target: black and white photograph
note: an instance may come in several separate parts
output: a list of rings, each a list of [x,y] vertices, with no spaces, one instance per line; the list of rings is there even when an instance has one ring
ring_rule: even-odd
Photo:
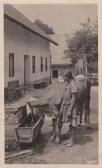
[[[32,4],[27,1],[27,4],[19,3],[4,3],[3,6],[4,41],[4,133],[5,131],[4,140],[4,160],[5,164],[41,164],[63,164],[67,165],[72,164],[97,165],[99,162],[99,140],[98,136],[99,128],[98,88],[99,84],[98,71],[98,57],[98,4],[92,3],[62,3],[44,3]]]

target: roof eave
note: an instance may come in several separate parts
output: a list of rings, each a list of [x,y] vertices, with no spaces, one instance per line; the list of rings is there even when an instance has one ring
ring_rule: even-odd
[[[17,20],[14,18],[10,16],[5,13],[4,12],[4,17],[10,20],[15,23],[20,25],[24,28],[32,32],[37,35],[50,42],[57,46],[59,46],[57,45],[59,44],[54,41],[43,36],[39,33],[38,33],[35,31],[31,29]]]

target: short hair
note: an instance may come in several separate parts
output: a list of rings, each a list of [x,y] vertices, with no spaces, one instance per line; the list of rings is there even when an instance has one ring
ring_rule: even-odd
[[[69,78],[69,79],[73,79],[73,77],[72,72],[68,71],[67,71],[65,72],[64,72],[63,76]]]

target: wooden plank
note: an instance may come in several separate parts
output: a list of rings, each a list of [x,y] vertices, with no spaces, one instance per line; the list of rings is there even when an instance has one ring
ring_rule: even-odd
[[[9,154],[6,156],[5,157],[6,160],[14,157],[18,157],[24,155],[22,156],[26,155],[30,155],[33,154],[33,150],[31,149],[29,150],[22,150],[18,152],[10,154]]]

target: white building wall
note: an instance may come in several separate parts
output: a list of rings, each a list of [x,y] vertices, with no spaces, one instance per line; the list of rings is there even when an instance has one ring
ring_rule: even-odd
[[[74,67],[75,71],[75,75],[78,75],[78,73],[81,74],[81,70],[83,75],[83,60],[81,59],[80,58],[76,64],[75,65],[75,69]]]
[[[29,55],[30,57],[30,71],[29,82],[32,82],[43,78],[50,77],[50,45],[48,41],[36,35],[35,34],[24,29],[20,26],[14,23],[13,23],[7,19],[5,19],[4,24],[4,56],[5,54],[4,63],[5,81],[5,87],[9,86],[8,85],[8,82],[13,81],[19,80],[20,85],[21,84],[24,84],[24,55]],[[14,53],[14,77],[9,77],[9,53]],[[45,64],[44,65],[44,72],[40,72],[40,58],[41,56],[45,58],[46,56],[48,60],[48,70],[46,73],[45,68]],[[32,56],[35,56],[36,58],[36,73],[32,73]],[[45,62],[45,60],[44,58],[44,64]]]
[[[30,73],[31,71],[30,76],[30,81],[32,81],[42,79],[50,76],[50,50],[49,46],[50,48],[48,41],[47,41],[43,39],[38,36],[34,35],[35,34],[28,32],[30,33],[27,33],[26,51],[27,55],[30,55],[31,57],[31,59],[30,62],[31,60]],[[35,56],[36,58],[36,73],[32,73],[32,56]],[[43,57],[43,72],[41,72],[40,67],[41,62],[40,61],[40,57]],[[47,56],[48,64],[48,70],[46,73],[45,68],[45,59]]]

